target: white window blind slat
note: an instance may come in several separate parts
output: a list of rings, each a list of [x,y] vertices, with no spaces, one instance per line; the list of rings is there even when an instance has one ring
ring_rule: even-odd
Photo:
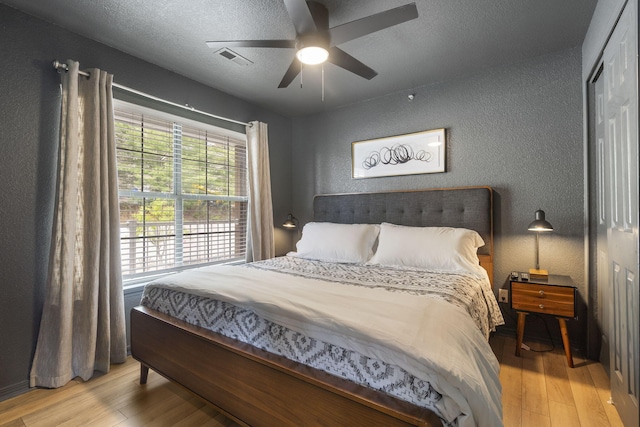
[[[164,113],[154,116],[153,112],[140,113],[137,106],[128,110],[129,103],[116,102],[115,116],[119,187],[120,197],[122,270],[125,279],[192,266],[244,259],[246,250],[247,202],[246,140],[207,124],[197,127],[191,122],[185,126],[179,116],[169,117]]]

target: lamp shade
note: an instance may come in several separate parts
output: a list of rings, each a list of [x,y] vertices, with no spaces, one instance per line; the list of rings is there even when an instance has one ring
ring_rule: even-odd
[[[539,232],[548,232],[553,231],[553,227],[545,218],[545,212],[542,210],[537,210],[535,213],[535,220],[529,224],[528,229],[530,231],[536,231],[536,265],[535,269],[530,269],[529,274],[532,279],[546,279],[548,276],[548,271],[546,270],[540,269],[539,258]]]
[[[281,225],[285,228],[289,229],[293,229],[297,228],[297,220],[293,215],[289,213],[285,222]]]
[[[528,229],[530,231],[544,232],[547,231],[553,231],[553,227],[545,218],[545,212],[542,210],[537,210],[535,213],[535,220],[529,224]]]
[[[301,62],[305,64],[312,65],[323,63],[327,60],[329,53],[325,48],[318,46],[308,46],[304,47],[297,51],[296,55],[298,59]]]

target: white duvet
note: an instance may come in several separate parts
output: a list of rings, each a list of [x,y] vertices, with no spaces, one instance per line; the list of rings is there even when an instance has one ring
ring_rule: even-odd
[[[441,414],[448,422],[455,422],[462,427],[482,426],[493,427],[502,425],[501,390],[499,379],[499,364],[483,335],[464,309],[441,300],[377,288],[364,288],[268,271],[237,266],[213,266],[191,270],[152,282],[155,287],[164,287],[226,302],[245,308],[251,309],[263,318],[309,336],[401,367],[417,377],[427,380],[444,398],[437,403]]]

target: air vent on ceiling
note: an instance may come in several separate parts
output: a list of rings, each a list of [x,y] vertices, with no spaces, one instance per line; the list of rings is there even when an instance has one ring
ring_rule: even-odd
[[[216,53],[229,60],[230,60],[239,65],[245,66],[248,65],[253,64],[253,62],[247,59],[227,48],[224,48],[217,51]]]

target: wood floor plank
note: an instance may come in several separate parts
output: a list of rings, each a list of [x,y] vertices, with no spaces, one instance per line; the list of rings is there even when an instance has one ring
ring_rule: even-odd
[[[128,358],[126,362],[121,364],[112,365],[109,374],[98,374],[88,382],[84,382],[78,379],[73,380],[63,387],[52,389],[37,388],[20,396],[0,402],[0,422],[15,420],[29,414],[35,413],[48,407],[53,407],[61,403],[69,400],[92,389],[100,387],[105,383],[113,382],[122,377],[126,377],[139,370],[139,364],[131,358]]]
[[[25,426],[21,419],[15,419],[5,423],[4,421],[1,425],[0,423],[0,427],[25,427]]]
[[[517,399],[521,402],[522,400],[522,357],[515,357],[515,350],[516,340],[513,338],[505,338],[503,340],[503,345],[501,366],[500,375],[500,381],[502,385],[503,397],[506,396]]]
[[[73,387],[79,384],[77,381],[72,381],[62,388],[52,389],[35,389],[22,395],[0,402],[0,419],[5,421],[16,420],[25,415],[67,399],[73,395]],[[78,393],[82,391],[78,390]]]
[[[150,375],[148,383],[144,385],[140,385],[137,380],[127,382],[122,388],[113,390],[118,393],[114,395],[109,394],[104,396],[105,399],[110,399],[112,406],[128,417],[142,410],[147,406],[153,405],[156,401],[165,399],[169,396],[178,394],[175,389],[181,389],[159,375],[154,373],[154,375]],[[179,395],[180,398],[186,399],[194,395],[185,391],[184,393]]]
[[[215,419],[219,414],[216,410],[209,405],[204,405],[204,406],[175,423],[172,427],[187,427],[196,426],[223,427],[230,426],[235,423],[223,416],[221,419]]]
[[[550,427],[551,425],[549,417],[538,413],[525,410],[522,410],[522,427]]]
[[[198,410],[204,406],[204,402],[203,402],[195,396],[185,399],[180,398],[180,396],[176,395],[179,399],[177,404],[173,405],[166,411],[162,414],[162,426],[173,426],[190,414],[191,414]]]
[[[112,425],[125,419],[123,415],[109,406],[109,403],[101,400],[86,387],[86,392],[75,396],[71,399],[59,403],[51,407],[47,407],[35,412],[22,417],[24,424],[28,427],[71,426],[95,425],[98,419],[105,425]],[[77,408],[90,408],[90,410],[77,411]]]
[[[515,356],[516,339],[509,337],[502,337],[502,356],[500,374],[500,380],[502,387],[503,421],[505,426],[512,427],[522,427],[522,358]]]
[[[167,409],[183,400],[167,387],[148,388],[142,395],[142,399],[137,399],[133,402],[119,409],[127,418],[127,420],[133,420],[138,425],[142,425],[155,419],[162,416]]]
[[[597,363],[589,363],[587,366],[597,392],[601,403],[609,421],[611,427],[624,427],[615,407],[609,403],[611,398],[610,383],[609,378],[602,365]]]
[[[595,427],[610,426],[609,421],[599,397],[589,371],[587,363],[593,363],[577,357],[574,357],[575,368],[567,370],[570,383],[580,421],[582,427]]]
[[[581,427],[581,423],[575,407],[573,404],[565,404],[555,401],[550,400],[549,404],[551,427]],[[565,362],[566,358],[564,358]]]
[[[502,403],[503,401],[503,422],[506,427],[522,427],[522,399],[517,399],[511,398],[503,394]]]
[[[37,389],[23,395],[0,403],[0,427],[65,426],[127,427],[131,426],[214,427],[238,427],[238,424],[222,415],[210,404],[152,371],[147,384],[139,385],[139,364],[129,357],[126,363],[112,368],[111,372],[86,382],[74,380],[64,387],[53,390]],[[522,352],[522,357],[515,357],[515,337],[492,337],[490,343],[501,365],[500,378],[502,389],[503,418],[505,427],[553,426],[566,427],[576,426],[621,427],[622,424],[614,406],[605,403],[610,394],[608,378],[601,365],[575,357],[576,369],[567,368],[565,355],[559,350],[550,353]]]
[[[536,353],[528,351],[522,351],[522,393],[523,411],[528,411],[547,417],[549,416],[549,410],[543,360],[539,357],[540,353]],[[525,417],[523,412],[523,426]]]
[[[547,400],[569,405],[574,406],[574,401],[567,372],[568,367],[564,353],[559,350],[542,353],[546,382]]]

